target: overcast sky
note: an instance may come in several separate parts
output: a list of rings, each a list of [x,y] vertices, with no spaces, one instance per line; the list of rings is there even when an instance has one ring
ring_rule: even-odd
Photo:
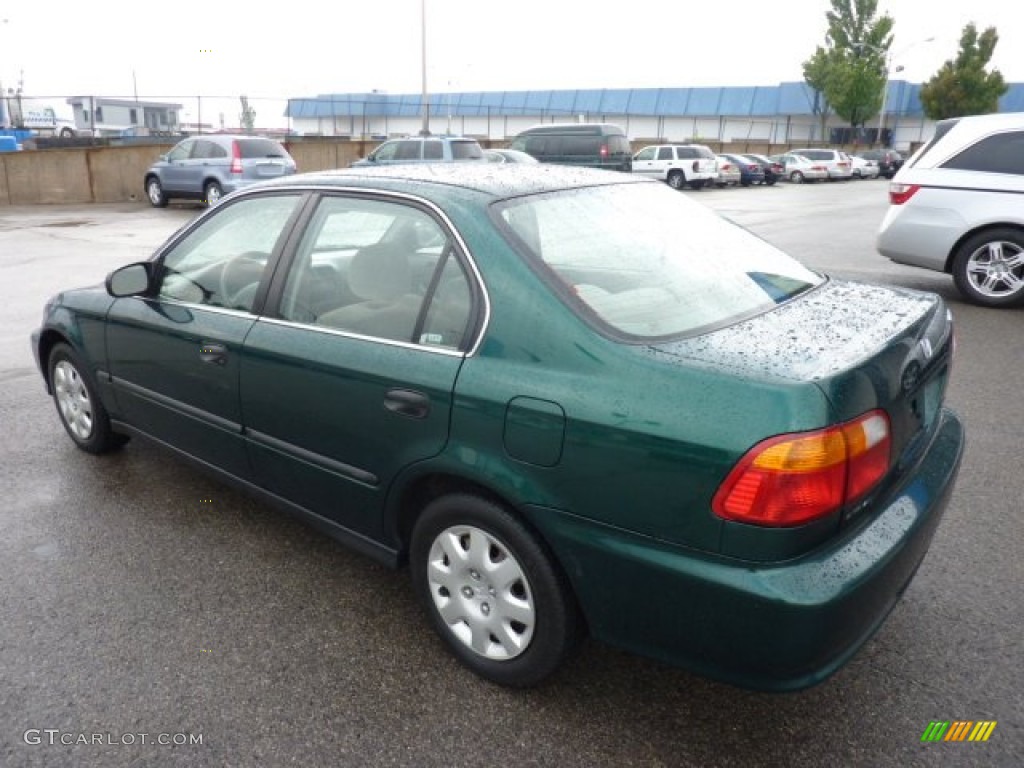
[[[131,96],[136,86],[139,99],[246,95],[278,98],[380,90],[392,93],[417,93],[421,90],[420,0],[347,1],[319,4],[221,0],[167,4],[122,0],[87,2],[80,0],[0,0],[0,82],[8,89],[23,75],[25,93],[37,96],[95,95]],[[636,0],[615,4],[578,0],[524,0],[488,5],[478,0],[426,0],[429,91],[769,85],[802,79],[801,64],[824,39],[829,0],[732,0],[719,6],[682,0]],[[898,77],[920,83],[957,52],[959,36],[966,23],[997,27],[1000,38],[992,64],[1011,82],[1024,82],[1024,15],[1018,0],[879,0],[879,10],[895,18],[894,65],[906,67]]]

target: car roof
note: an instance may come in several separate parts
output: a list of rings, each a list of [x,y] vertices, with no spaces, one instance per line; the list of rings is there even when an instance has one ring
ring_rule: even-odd
[[[468,163],[403,164],[379,167],[360,167],[292,175],[258,185],[263,189],[270,187],[371,188],[408,192],[415,186],[427,197],[430,189],[457,188],[474,191],[499,199],[579,187],[637,183],[655,183],[649,179],[616,171],[547,164]]]

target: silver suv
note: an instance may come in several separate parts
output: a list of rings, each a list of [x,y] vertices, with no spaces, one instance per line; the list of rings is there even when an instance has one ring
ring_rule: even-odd
[[[890,183],[890,206],[877,235],[877,251],[894,261],[952,274],[959,292],[970,302],[994,308],[1024,305],[1024,117],[1024,113],[1005,113],[948,119],[937,123],[934,136],[904,164]]]
[[[447,137],[431,136],[427,137],[410,137],[386,141],[380,145],[368,156],[352,163],[352,167],[415,163],[474,161],[485,161],[483,149],[475,139],[462,137]]]
[[[170,198],[198,199],[211,206],[219,202],[222,196],[243,187],[265,180],[296,173],[296,163],[286,149],[276,140],[251,136],[218,134],[193,137],[182,140],[147,170],[144,179],[144,188],[149,202],[156,207],[165,207]]]

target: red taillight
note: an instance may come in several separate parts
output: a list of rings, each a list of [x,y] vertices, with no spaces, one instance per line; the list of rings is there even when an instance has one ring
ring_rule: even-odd
[[[600,156],[605,159],[609,154],[608,145],[602,144],[600,148]]]
[[[845,424],[812,432],[778,436],[764,441],[752,448],[733,469],[716,493],[712,505],[713,511],[722,518],[755,525],[778,527],[799,525],[827,515],[865,495],[888,472],[891,452],[891,433],[889,420],[884,411],[875,410]]]
[[[230,167],[230,173],[239,175],[242,174],[241,152],[239,144],[237,140],[232,140],[232,159]]]
[[[907,184],[892,182],[890,184],[889,193],[890,203],[894,205],[900,205],[906,202],[920,189],[920,185]]]

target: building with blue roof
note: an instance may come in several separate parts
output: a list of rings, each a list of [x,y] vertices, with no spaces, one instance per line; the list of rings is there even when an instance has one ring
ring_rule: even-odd
[[[875,117],[861,136],[849,136],[847,124],[831,113],[823,126],[814,92],[803,82],[785,82],[774,86],[555,90],[438,93],[428,96],[430,132],[462,134],[495,141],[504,140],[537,123],[575,121],[615,122],[623,126],[632,141],[656,140],[793,145],[808,143],[870,143],[879,122]],[[309,135],[344,136],[356,139],[377,139],[414,134],[422,128],[422,95],[372,92],[323,95],[289,99],[286,113],[294,132]],[[921,85],[901,80],[888,81],[884,125],[887,144],[903,150],[923,141],[931,134],[933,124],[924,116],[919,97]],[[1000,101],[1000,112],[1024,111],[1024,83],[1014,83]]]

